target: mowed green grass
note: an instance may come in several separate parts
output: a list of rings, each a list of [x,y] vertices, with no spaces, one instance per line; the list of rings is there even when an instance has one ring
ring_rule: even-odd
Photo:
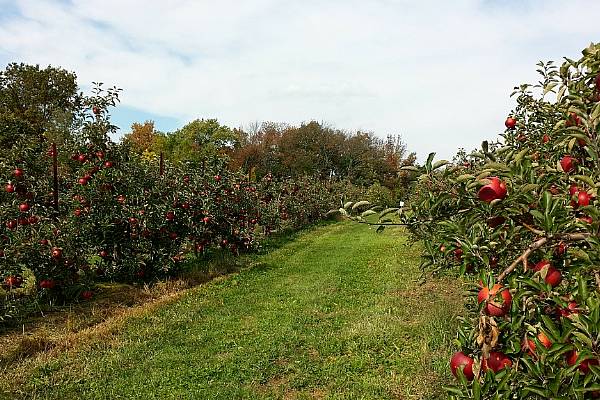
[[[418,247],[405,246],[405,237],[400,229],[388,229],[379,235],[365,225],[343,222],[319,227],[299,235],[296,239],[267,254],[252,257],[252,266],[228,277],[190,290],[179,300],[145,316],[131,319],[117,337],[86,350],[69,354],[36,367],[15,396],[24,398],[57,399],[345,399],[414,399],[445,398],[440,386],[450,379],[448,368],[455,318],[462,310],[461,286],[458,281],[436,279],[419,286]]]

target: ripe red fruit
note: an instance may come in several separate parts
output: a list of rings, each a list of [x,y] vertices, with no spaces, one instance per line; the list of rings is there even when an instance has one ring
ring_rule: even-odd
[[[55,259],[60,259],[62,256],[62,250],[58,248],[53,248],[51,252],[51,257]]]
[[[573,112],[571,112],[568,117],[565,124],[568,127],[572,126],[576,126],[580,125],[581,121],[580,117],[575,113]]]
[[[27,203],[22,203],[19,205],[19,209],[21,212],[25,212],[29,211],[30,207],[31,206]]]
[[[506,128],[510,129],[514,129],[516,125],[517,120],[511,117],[508,117],[505,122],[505,124]]]
[[[593,222],[593,218],[590,216],[583,216],[577,219],[580,221],[588,224],[592,224]]]
[[[537,336],[538,339],[543,346],[548,349],[552,346],[552,341],[546,336],[544,332],[540,332]]]
[[[214,177],[215,181],[219,182],[220,180],[221,182],[221,176],[219,175],[215,175]]]
[[[585,191],[579,191],[577,198],[577,206],[588,206],[590,203],[590,195]]]
[[[579,365],[579,370],[585,374],[589,373],[590,369],[590,365],[599,365],[599,360],[592,358],[588,358],[581,361]],[[576,350],[572,350],[566,354],[566,359],[568,366],[572,366],[576,365],[579,355]]]
[[[103,258],[109,257],[108,256],[108,252],[106,250],[102,250],[99,252],[99,256]]]
[[[165,218],[169,221],[173,221],[175,218],[175,213],[173,211],[169,211],[168,213],[167,211]]]
[[[105,161],[103,165],[104,165],[105,168],[110,168],[114,166],[114,163],[110,161]]]
[[[457,370],[460,369],[467,380],[471,381],[474,378],[473,367],[474,360],[466,355],[462,352],[456,352],[452,357],[450,361],[450,367],[452,372],[455,377],[458,377],[458,373]]]
[[[506,367],[512,367],[512,361],[504,353],[500,352],[495,352],[491,351],[488,359],[483,359],[482,367],[483,373],[490,369],[496,373]]]
[[[97,115],[101,112],[100,108],[96,106],[93,106],[92,108],[92,112]]]
[[[14,193],[15,191],[15,186],[9,183],[5,187],[6,192],[9,193]]]
[[[100,151],[97,151],[95,154],[98,159],[103,159],[105,155],[104,152]]]
[[[206,224],[210,222],[211,220],[211,218],[207,216],[208,217],[204,217],[203,220],[203,222]]]
[[[545,278],[545,282],[549,284],[553,287],[557,286],[561,282],[562,278],[561,272],[551,265],[548,260],[543,260],[539,262],[534,266],[534,271],[538,272],[547,266],[548,270]]]
[[[505,183],[495,176],[488,178],[489,183],[481,187],[478,193],[479,199],[486,202],[490,202],[497,199],[502,199],[506,197],[507,191]]]
[[[75,212],[73,212],[76,217],[77,217],[81,216],[82,212],[83,211],[79,208],[78,208],[73,211]]]
[[[169,234],[169,238],[172,240],[176,240],[178,236],[176,232],[170,232]]]
[[[572,156],[566,155],[560,161],[561,168],[562,168],[565,173],[568,173],[574,170],[576,161]]]
[[[6,225],[9,230],[13,230],[17,228],[18,225],[17,220],[11,220],[7,222],[6,221]]]
[[[94,294],[94,292],[90,290],[86,290],[81,293],[81,298],[85,300],[88,300],[92,298]]]
[[[550,140],[550,136],[548,134],[544,134],[542,138],[542,142],[544,143],[548,143]]]
[[[125,196],[121,195],[117,196],[117,201],[122,204],[124,204],[126,200]]]
[[[512,301],[512,296],[507,288],[505,288],[500,284],[495,284],[491,289],[484,287],[479,291],[478,298],[478,303],[485,302],[484,310],[488,315],[495,316],[504,316],[510,309]]]
[[[455,260],[459,262],[462,260],[463,250],[460,248],[458,248],[453,251],[453,252]]]
[[[181,206],[182,208],[187,210],[188,209],[190,208],[190,204],[188,202],[184,202]]]
[[[557,309],[557,315],[561,317],[565,317],[567,318],[571,316],[573,314],[579,314],[578,305],[575,301],[570,301],[567,306],[563,308],[559,307]]]
[[[15,275],[11,275],[7,277],[6,277],[4,281],[6,286],[10,288],[17,288],[21,286],[23,282],[23,278],[21,276]]]
[[[77,161],[78,161],[82,163],[86,161],[87,159],[86,155],[83,154],[79,154],[77,157]]]
[[[24,173],[23,169],[19,168],[17,168],[13,171],[13,175],[17,178],[19,179],[24,177]]]
[[[41,239],[39,242],[40,245],[45,246],[49,244],[47,243],[49,243],[47,239]]]
[[[41,280],[39,286],[43,289],[52,289],[54,288],[56,284],[54,280],[50,279],[43,279],[45,280]]]
[[[559,257],[564,255],[565,254],[567,249],[567,245],[563,242],[561,242],[556,245],[554,250],[554,254]]]
[[[81,185],[86,185],[88,184],[88,180],[84,177],[80,178],[79,177],[78,183]]]

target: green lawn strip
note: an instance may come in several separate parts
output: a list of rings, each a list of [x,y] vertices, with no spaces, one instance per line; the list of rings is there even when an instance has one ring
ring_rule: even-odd
[[[190,290],[182,299],[142,318],[132,319],[120,335],[116,345],[104,346],[60,358],[36,368],[18,396],[50,399],[93,398],[188,399],[287,398],[387,398],[414,399],[442,397],[440,387],[449,379],[447,369],[454,316],[461,312],[462,302],[458,281],[434,280],[418,285],[418,248],[404,246],[404,235],[400,229],[386,229],[381,235],[364,225],[339,223],[316,228],[275,250],[255,258],[253,267],[225,279]]]

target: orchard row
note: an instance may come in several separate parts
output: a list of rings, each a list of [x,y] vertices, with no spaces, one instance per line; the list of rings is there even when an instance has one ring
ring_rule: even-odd
[[[208,159],[201,165],[171,164],[162,161],[144,159],[128,151],[127,147],[106,141],[90,143],[54,148],[49,145],[33,146],[0,165],[0,179],[4,182],[0,197],[0,266],[5,292],[5,315],[10,307],[10,299],[32,292],[43,297],[83,298],[88,299],[94,295],[94,283],[100,280],[130,281],[164,276],[174,274],[186,258],[206,254],[217,250],[239,254],[257,249],[261,238],[276,230],[291,228],[296,229],[321,219],[326,211],[339,202],[338,193],[342,192],[341,184],[324,182],[308,179],[276,180],[270,174],[258,181],[251,181],[244,173],[227,171],[221,158]]]

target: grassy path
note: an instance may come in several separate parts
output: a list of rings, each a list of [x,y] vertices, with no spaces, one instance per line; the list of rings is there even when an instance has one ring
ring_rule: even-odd
[[[404,238],[400,231],[388,230],[379,235],[362,224],[339,223],[316,228],[269,254],[255,257],[255,267],[188,291],[181,299],[128,322],[118,336],[89,349],[48,361],[35,368],[19,396],[33,398],[84,399],[293,399],[316,398],[339,399],[422,399],[440,396],[438,387],[448,379],[447,366],[452,329],[450,322],[463,306],[457,282],[437,280],[418,286],[418,249],[403,246]]]

